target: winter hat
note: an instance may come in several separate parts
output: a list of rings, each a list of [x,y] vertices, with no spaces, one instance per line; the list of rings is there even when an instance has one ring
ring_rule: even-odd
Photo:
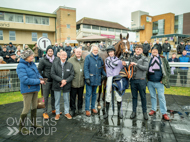
[[[53,50],[53,47],[50,45],[49,45],[46,50],[46,54],[50,48],[51,49]]]
[[[12,42],[10,42],[8,43],[12,45]]]
[[[21,53],[21,57],[22,59],[26,59],[27,58],[33,54],[35,53],[30,49],[29,49],[27,50],[26,50]]]

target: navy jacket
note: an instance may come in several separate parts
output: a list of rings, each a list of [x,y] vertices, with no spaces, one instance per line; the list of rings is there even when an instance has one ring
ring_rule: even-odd
[[[175,57],[174,62],[179,62],[179,60],[180,59],[176,58]],[[172,62],[172,58],[170,58],[169,57],[168,62]]]
[[[35,64],[36,63],[30,62],[32,63],[27,62],[23,59],[21,58],[16,70],[18,76],[20,80],[20,85],[21,93],[26,93],[38,91],[40,90],[40,78],[43,78],[39,73],[37,68]]]
[[[85,59],[84,66],[84,73],[85,79],[90,79],[90,85],[93,86],[97,86],[101,85],[101,75],[107,76],[106,75],[106,74],[103,67],[104,65],[103,61],[99,55],[97,59],[94,58],[94,57],[92,53],[88,55],[87,55]]]
[[[67,53],[67,57],[70,58],[72,48],[70,47],[72,46],[67,46],[66,45],[65,50]]]

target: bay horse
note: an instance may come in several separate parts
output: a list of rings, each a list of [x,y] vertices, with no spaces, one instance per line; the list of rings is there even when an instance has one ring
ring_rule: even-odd
[[[126,37],[127,38],[122,38],[122,34],[120,34],[120,42],[119,40],[115,46],[114,46],[116,51],[115,54],[119,59],[120,57],[124,60],[126,61],[129,60],[130,49],[130,45],[128,40],[129,36],[129,32]],[[97,98],[98,105],[98,109],[101,109],[100,101],[100,97],[102,92],[102,85],[103,87],[103,94],[102,99],[104,103],[104,107],[105,105],[105,98],[106,84],[107,80],[104,80],[99,87],[98,100]],[[99,55],[102,59],[104,63],[105,66],[105,62],[105,61],[108,56],[107,51],[103,50],[100,50],[98,54],[99,54]],[[84,60],[86,56],[90,54],[91,53],[87,50],[83,50],[82,52],[82,56]],[[103,67],[106,73],[106,71],[105,67],[104,65]],[[72,57],[75,55],[73,54],[71,57]]]

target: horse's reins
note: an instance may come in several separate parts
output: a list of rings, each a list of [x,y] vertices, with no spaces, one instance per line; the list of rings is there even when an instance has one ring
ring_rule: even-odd
[[[128,78],[128,79],[132,78],[133,74],[133,65],[129,65],[128,68],[128,72],[125,66],[124,68],[125,70],[125,72],[121,71],[119,72],[121,73],[125,76],[129,77]],[[130,71],[131,71],[131,72],[130,73]],[[122,76],[122,75],[121,74],[121,76]]]

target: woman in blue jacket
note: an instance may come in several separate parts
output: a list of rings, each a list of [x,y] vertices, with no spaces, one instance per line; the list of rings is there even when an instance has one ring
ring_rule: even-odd
[[[36,123],[37,104],[38,98],[38,93],[40,89],[40,84],[44,84],[44,81],[42,80],[42,76],[40,75],[36,66],[33,62],[34,57],[33,53],[34,54],[32,50],[28,49],[30,50],[25,50],[25,51],[21,53],[21,58],[16,70],[17,73],[20,80],[20,86],[21,92],[23,96],[23,101],[24,107],[20,117],[19,128],[20,134],[21,132],[24,136],[25,135],[32,133],[27,129],[26,128],[24,123],[26,122],[27,118],[27,114],[31,107],[31,117],[32,127],[37,128],[43,128],[42,126],[38,126]]]

